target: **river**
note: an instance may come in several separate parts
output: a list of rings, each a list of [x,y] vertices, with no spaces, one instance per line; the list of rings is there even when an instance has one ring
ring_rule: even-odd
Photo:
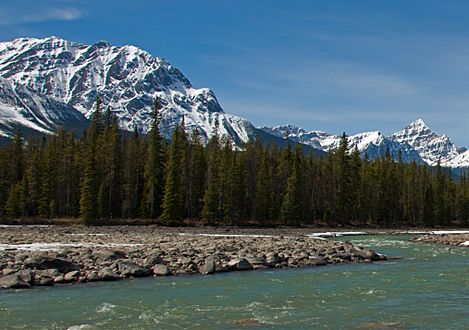
[[[70,286],[43,288],[0,292],[0,328],[5,329],[180,329],[186,328],[203,329],[235,329],[244,328],[267,329],[308,329],[319,328],[342,329],[378,329],[385,328],[412,329],[469,329],[469,248],[457,247],[450,249],[445,246],[409,242],[410,236],[355,236],[340,238],[371,248],[388,255],[401,256],[402,259],[379,263],[335,265],[303,269],[268,270],[262,271],[227,273],[210,276],[187,276],[139,279],[105,283],[93,283]]]

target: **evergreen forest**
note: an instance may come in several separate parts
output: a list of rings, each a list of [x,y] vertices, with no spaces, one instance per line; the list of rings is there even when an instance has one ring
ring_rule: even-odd
[[[196,129],[187,135],[183,120],[174,131],[171,142],[164,141],[159,132],[158,100],[155,100],[151,129],[148,135],[122,134],[110,110],[102,111],[99,99],[89,127],[79,139],[74,133],[61,130],[50,136],[25,140],[19,131],[11,143],[0,149],[0,218],[76,218],[88,225],[105,224],[113,219],[147,219],[151,222],[173,226],[195,221],[210,225],[301,226],[305,225],[338,226],[370,226],[383,228],[404,227],[469,226],[469,183],[465,174],[457,178],[439,166],[433,168],[392,159],[389,153],[373,160],[361,159],[358,149],[350,149],[344,133],[338,149],[324,157],[320,158],[305,154],[299,144],[280,149],[273,145],[264,145],[258,140],[247,143],[242,150],[233,147],[233,143],[214,134],[204,146]]]

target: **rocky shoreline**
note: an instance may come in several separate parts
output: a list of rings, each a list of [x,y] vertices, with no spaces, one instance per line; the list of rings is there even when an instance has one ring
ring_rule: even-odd
[[[427,235],[421,236],[415,239],[415,241],[427,243],[431,243],[442,244],[453,246],[465,246],[469,247],[469,233],[465,233],[457,234],[456,233],[452,234]]]
[[[205,228],[169,228],[154,226],[133,227],[129,226],[95,227],[74,226],[70,227],[58,226],[5,226],[0,229],[0,288],[27,288],[33,286],[46,286],[69,283],[80,283],[98,281],[113,281],[127,278],[189,274],[210,274],[232,271],[242,271],[273,268],[291,268],[321,266],[329,264],[378,261],[387,260],[387,257],[371,250],[345,242],[334,241],[305,235],[305,229],[249,229]]]

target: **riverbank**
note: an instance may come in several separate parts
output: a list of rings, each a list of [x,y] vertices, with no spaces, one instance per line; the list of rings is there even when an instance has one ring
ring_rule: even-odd
[[[464,246],[469,247],[469,231],[438,231],[428,235],[424,235],[417,238],[416,237],[416,241],[420,242],[429,243],[444,244],[452,246]]]
[[[264,229],[193,227],[173,228],[153,226],[116,226],[104,227],[64,226],[2,226],[0,233],[0,287],[12,288],[98,281],[112,281],[127,278],[153,276],[164,276],[184,274],[212,274],[220,272],[253,270],[271,268],[291,268],[320,266],[329,264],[378,261],[386,260],[387,257],[368,249],[356,246],[350,243],[327,240],[320,236],[337,236],[337,233],[326,232],[318,235],[303,228],[274,228]],[[361,234],[361,232],[351,232],[348,234]]]

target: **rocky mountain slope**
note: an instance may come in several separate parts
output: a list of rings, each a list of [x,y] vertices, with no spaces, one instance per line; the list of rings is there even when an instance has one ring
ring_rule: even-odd
[[[0,43],[0,123],[0,135],[10,136],[16,127],[20,127],[45,133],[53,131],[57,126],[73,122],[81,123],[92,114],[94,102],[97,96],[101,97],[103,105],[110,108],[117,117],[121,128],[132,131],[136,127],[143,133],[147,132],[150,126],[153,101],[156,95],[160,99],[162,119],[161,131],[168,139],[174,127],[178,125],[183,118],[188,132],[197,127],[205,142],[215,130],[222,136],[228,136],[238,145],[255,136],[257,130],[248,120],[223,112],[213,92],[207,88],[197,89],[192,86],[187,78],[167,61],[133,46],[113,46],[105,42],[99,42],[93,45],[80,44],[53,37],[44,39],[24,38]]]

